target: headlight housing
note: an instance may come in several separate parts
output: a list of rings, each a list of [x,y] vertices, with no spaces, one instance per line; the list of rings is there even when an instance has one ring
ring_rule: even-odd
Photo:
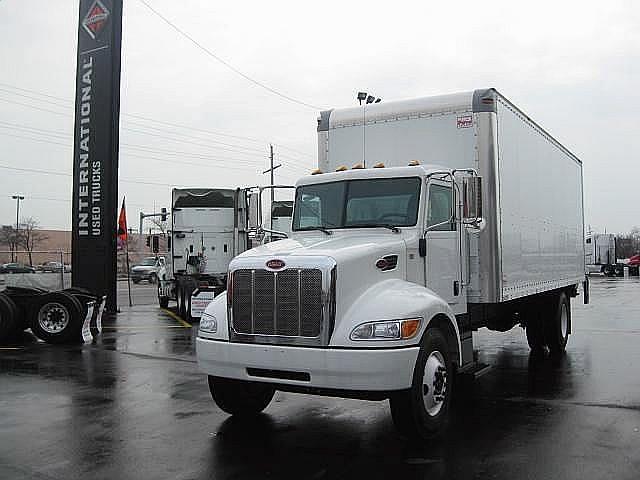
[[[411,318],[409,319],[387,321],[367,322],[359,325],[350,333],[350,339],[356,341],[379,340],[405,340],[413,338],[419,330],[422,318]]]
[[[199,331],[210,333],[217,333],[217,319],[213,316],[204,312],[200,321]]]

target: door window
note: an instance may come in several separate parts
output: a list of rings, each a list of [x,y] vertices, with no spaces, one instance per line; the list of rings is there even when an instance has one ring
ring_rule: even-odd
[[[429,195],[427,211],[427,227],[445,222],[452,218],[452,194],[451,187],[435,184],[431,184],[429,190]],[[455,222],[450,222],[441,225],[432,229],[434,231],[451,231],[455,230]]]

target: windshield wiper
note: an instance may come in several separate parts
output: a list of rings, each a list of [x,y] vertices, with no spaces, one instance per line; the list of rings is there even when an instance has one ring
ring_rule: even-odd
[[[333,233],[332,231],[327,228],[323,226],[317,226],[313,227],[309,227],[299,228],[294,231],[317,231],[315,230],[321,231],[328,235],[332,235]]]
[[[371,228],[375,227],[386,228],[390,230],[395,233],[400,233],[400,229],[397,227],[393,225],[389,224],[353,224],[355,225],[351,225],[348,227],[357,228]]]

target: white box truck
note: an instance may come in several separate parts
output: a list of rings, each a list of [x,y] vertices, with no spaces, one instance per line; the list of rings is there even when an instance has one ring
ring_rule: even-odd
[[[254,241],[260,242],[264,239],[281,238],[290,230],[291,211],[286,201],[275,201],[272,209],[278,213],[274,220],[274,234],[248,229],[250,211],[249,206],[253,201],[255,214],[260,214],[257,203],[262,191],[269,187],[248,187],[235,189],[213,188],[176,188],[172,191],[171,214],[171,228],[169,240],[169,261],[162,262],[159,271],[158,295],[159,305],[167,309],[170,300],[176,301],[179,316],[188,321],[199,319],[203,311],[216,295],[225,289],[228,266],[233,257],[252,247]],[[290,188],[286,186],[275,186],[276,190]],[[285,232],[280,232],[279,228],[286,228]]]
[[[454,375],[474,370],[473,331],[483,327],[502,331],[522,325],[531,348],[563,352],[571,329],[570,300],[584,288],[587,302],[588,285],[585,273],[582,186],[582,166],[580,160],[493,88],[470,92],[321,112],[318,125],[319,170],[297,182],[290,238],[249,250],[230,261],[226,295],[217,296],[203,314],[197,338],[197,357],[200,368],[207,374],[212,397],[221,409],[235,415],[255,414],[267,406],[276,390],[368,399],[389,399],[394,424],[406,435],[430,438],[441,432],[449,411]]]

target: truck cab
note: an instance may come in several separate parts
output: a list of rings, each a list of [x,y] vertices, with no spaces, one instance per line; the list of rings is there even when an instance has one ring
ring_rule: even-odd
[[[235,257],[230,264],[226,295],[219,295],[204,312],[197,341],[198,357],[201,367],[214,375],[212,391],[221,396],[231,380],[248,381],[267,389],[311,389],[328,392],[350,391],[352,396],[386,398],[411,388],[417,359],[423,353],[421,374],[436,386],[428,394],[428,403],[435,419],[448,405],[448,376],[472,357],[465,358],[456,316],[466,314],[466,263],[460,254],[466,249],[462,233],[477,224],[480,218],[463,218],[463,206],[455,192],[468,188],[473,172],[454,172],[435,166],[413,166],[349,170],[304,177],[297,184],[290,237],[249,250]],[[427,337],[431,351],[421,347]],[[399,413],[405,398],[395,404]],[[438,419],[431,424],[429,432],[437,428]],[[477,211],[477,206],[468,205],[466,211]],[[430,328],[436,335],[424,336]]]

